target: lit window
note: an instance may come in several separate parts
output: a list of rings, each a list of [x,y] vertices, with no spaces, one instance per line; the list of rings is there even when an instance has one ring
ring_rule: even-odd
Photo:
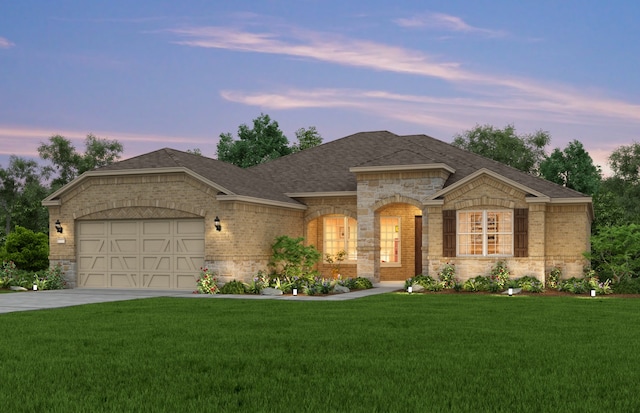
[[[380,217],[380,239],[381,253],[380,258],[383,263],[400,263],[400,217]]]
[[[352,218],[344,216],[330,216],[324,218],[324,253],[334,256],[339,252],[343,250],[347,253],[346,260],[353,261],[357,259],[357,221]]]
[[[458,255],[478,255],[483,256],[506,255],[513,255],[513,211],[486,211],[470,211],[458,212],[457,245],[458,251]]]

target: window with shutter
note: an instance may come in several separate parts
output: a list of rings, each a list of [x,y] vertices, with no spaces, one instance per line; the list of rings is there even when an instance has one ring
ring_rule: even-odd
[[[514,257],[528,257],[528,209],[514,209]]]
[[[456,210],[443,210],[443,257],[456,257]]]

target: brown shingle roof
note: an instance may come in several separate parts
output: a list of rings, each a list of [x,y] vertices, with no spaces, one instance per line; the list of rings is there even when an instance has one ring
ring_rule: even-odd
[[[539,178],[425,135],[416,135],[400,136],[387,131],[362,132],[249,168],[267,179],[278,182],[286,193],[356,191],[356,177],[348,168],[356,166],[396,166],[401,162],[405,165],[419,165],[429,163],[439,163],[448,165],[455,170],[446,183],[445,187],[461,180],[480,169],[485,168],[552,198],[578,198],[586,195]]]
[[[257,172],[238,167],[228,163],[202,156],[167,148],[159,150],[124,160],[101,168],[96,171],[127,170],[180,167],[184,167],[231,192],[226,195],[237,195],[300,205],[298,202],[286,196],[281,188],[270,181],[263,179]]]
[[[301,205],[284,193],[300,193],[356,191],[356,175],[350,171],[350,167],[377,167],[407,165],[445,164],[455,170],[445,184],[445,188],[484,168],[551,198],[580,198],[586,195],[528,174],[487,158],[480,156],[425,135],[400,136],[387,131],[359,133],[339,139],[249,168],[243,169],[231,164],[206,157],[166,148],[125,160],[99,169],[100,171],[176,167],[184,167],[228,190],[231,194]]]

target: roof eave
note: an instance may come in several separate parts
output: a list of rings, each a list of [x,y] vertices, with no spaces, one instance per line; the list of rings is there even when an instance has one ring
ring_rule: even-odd
[[[444,163],[435,163],[431,164],[400,165],[371,166],[362,166],[350,167],[349,171],[353,173],[370,173],[383,172],[406,171],[431,170],[445,170],[452,174],[455,173],[455,169]]]

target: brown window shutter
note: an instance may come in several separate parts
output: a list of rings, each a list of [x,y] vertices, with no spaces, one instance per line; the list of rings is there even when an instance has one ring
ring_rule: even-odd
[[[443,210],[443,257],[456,257],[456,210]]]
[[[528,257],[528,209],[514,209],[514,257]]]

